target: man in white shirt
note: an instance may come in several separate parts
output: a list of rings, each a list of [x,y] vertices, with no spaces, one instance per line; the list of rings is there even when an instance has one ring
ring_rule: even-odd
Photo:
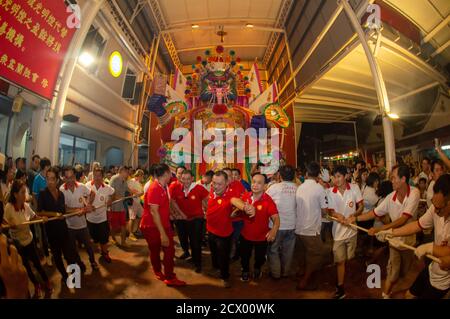
[[[342,299],[346,297],[344,289],[345,269],[346,261],[354,258],[357,241],[357,231],[348,225],[346,225],[346,219],[352,216],[360,214],[363,210],[363,201],[361,193],[357,185],[346,183],[347,168],[344,166],[337,166],[334,170],[334,188],[328,192],[328,202],[329,214],[338,220],[338,222],[334,222],[332,232],[334,241],[333,248],[334,261],[337,265],[337,283],[335,299]]]
[[[76,182],[75,175],[75,171],[73,167],[66,167],[64,170],[65,183],[60,187],[60,191],[64,194],[66,211],[72,211],[77,210],[81,212],[77,215],[65,219],[68,226],[71,240],[76,241],[76,240],[84,245],[87,251],[91,265],[93,270],[98,270],[98,266],[95,260],[94,252],[92,248],[91,239],[87,226],[85,214],[92,211],[93,208],[92,203],[96,195],[92,192],[83,184]]]
[[[392,171],[392,180],[394,192],[390,194],[373,210],[357,217],[352,217],[347,220],[350,223],[369,220],[389,214],[391,223],[375,228],[374,227],[369,230],[369,235],[373,236],[380,231],[399,227],[415,221],[417,216],[417,210],[420,198],[420,193],[418,189],[409,186],[410,171],[407,166],[395,166]],[[383,293],[383,298],[388,299],[390,297],[393,287],[400,277],[404,276],[409,270],[413,260],[413,252],[390,242],[390,254],[387,269],[387,275],[385,287]],[[409,245],[415,245],[415,235],[400,237],[399,241]]]
[[[442,260],[450,256],[450,175],[445,174],[436,181],[434,188],[434,194],[432,200],[432,204],[425,214],[416,222],[410,223],[400,228],[385,230],[378,233],[376,237],[380,240],[385,240],[394,237],[398,237],[403,238],[429,228],[434,228],[434,242],[424,244],[416,248],[415,254],[419,259],[428,254],[433,255]],[[450,269],[433,261],[429,266],[424,268],[406,294],[406,298],[435,299],[441,299],[450,291]]]
[[[102,168],[98,167],[92,171],[93,180],[87,183],[86,186],[89,190],[95,193],[95,197],[93,203],[94,207],[99,207],[86,215],[87,223],[90,234],[95,243],[100,243],[101,253],[104,260],[109,263],[112,261],[109,255],[108,249],[108,245],[110,231],[107,216],[107,205],[112,202],[111,197],[114,193],[114,189],[110,186],[103,183],[104,176],[104,172]]]
[[[297,235],[297,241],[300,249],[300,265],[305,271],[304,276],[297,285],[297,289],[301,290],[306,289],[315,289],[317,285],[308,286],[311,277],[320,267],[323,260],[324,249],[320,234],[322,223],[322,214],[327,214],[326,192],[322,185],[317,182],[320,174],[320,165],[312,161],[307,167],[307,178],[303,184],[298,187],[296,194],[297,213],[295,234]]]
[[[278,279],[282,277],[288,277],[290,274],[291,265],[295,247],[296,204],[296,200],[295,195],[298,187],[295,181],[295,169],[291,166],[283,166],[279,168],[281,182],[275,184],[268,188],[266,192],[273,200],[276,204],[280,220],[280,226],[275,239],[269,246],[267,255],[269,264],[271,278]]]

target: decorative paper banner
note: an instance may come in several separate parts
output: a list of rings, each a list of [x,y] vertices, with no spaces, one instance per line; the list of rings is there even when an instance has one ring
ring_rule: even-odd
[[[259,114],[262,112],[264,107],[269,103],[275,103],[278,99],[278,91],[276,82],[271,85],[250,104],[249,108]]]
[[[65,5],[65,1],[47,0],[0,0],[0,76],[49,100],[53,97],[53,93],[64,58],[79,22],[75,14]]]
[[[178,96],[184,97],[187,85],[186,83],[187,81],[186,77],[183,75],[181,71],[177,68],[175,72],[173,85],[173,89],[177,92]]]
[[[249,99],[249,104],[251,104],[262,92],[263,94],[263,89],[257,64],[258,63],[254,63],[251,69],[248,74],[249,81],[251,92],[251,96]]]

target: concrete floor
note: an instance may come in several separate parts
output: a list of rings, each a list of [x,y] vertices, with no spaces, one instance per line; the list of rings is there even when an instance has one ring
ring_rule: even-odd
[[[99,263],[100,271],[94,272],[90,269],[87,255],[83,249],[81,255],[88,268],[86,274],[82,277],[80,289],[69,289],[65,285],[61,285],[60,276],[55,267],[45,266],[54,287],[54,292],[47,298],[98,298],[102,299],[123,298],[172,298],[176,299],[183,298],[222,298],[226,299],[241,298],[271,299],[275,298],[292,299],[310,298],[315,299],[323,299],[332,298],[335,287],[335,268],[331,265],[320,270],[318,290],[313,291],[296,291],[296,278],[288,278],[275,281],[267,276],[267,264],[264,268],[265,273],[263,278],[257,283],[253,282],[246,283],[240,282],[240,262],[234,262],[231,266],[233,287],[227,290],[221,286],[221,280],[210,277],[206,274],[210,268],[210,259],[209,250],[203,249],[203,274],[196,274],[193,270],[193,266],[187,261],[176,259],[175,264],[177,276],[188,283],[187,287],[173,288],[167,287],[164,283],[155,279],[151,268],[146,241],[141,239],[136,242],[131,242],[130,247],[124,249],[114,246],[110,246],[110,254],[113,260],[111,264]],[[368,289],[366,285],[367,275],[364,260],[360,258],[356,258],[348,263],[346,285],[347,298],[381,298],[381,289]],[[416,261],[406,278],[402,279],[394,289],[393,298],[402,298],[406,290],[413,282],[417,274],[423,266],[420,262]],[[380,263],[382,271],[382,278],[385,278],[387,255]],[[181,255],[181,250],[177,243],[176,256]],[[100,255],[96,254],[96,259]]]

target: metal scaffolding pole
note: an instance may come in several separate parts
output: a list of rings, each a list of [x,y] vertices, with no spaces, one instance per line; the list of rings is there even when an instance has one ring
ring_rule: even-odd
[[[383,120],[382,119],[385,144],[386,167],[389,172],[396,162],[394,132],[392,122],[388,115],[390,112],[390,104],[384,80],[383,79],[381,70],[366,40],[365,34],[355,13],[347,0],[340,0],[340,2],[343,6],[345,12],[359,38],[366,55],[373,78],[378,99],[381,113]]]

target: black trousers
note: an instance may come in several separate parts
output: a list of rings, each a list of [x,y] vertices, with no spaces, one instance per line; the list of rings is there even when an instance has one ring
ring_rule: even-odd
[[[54,259],[55,265],[58,270],[64,279],[67,277],[67,273],[65,265],[64,266],[63,255],[68,265],[77,264],[81,266],[82,262],[77,250],[76,244],[69,235],[67,228],[63,229],[59,232],[58,236],[48,233],[49,235],[48,239],[51,251]]]
[[[31,243],[26,246],[22,246],[19,244],[15,244],[22,259],[23,264],[26,269],[29,278],[34,285],[38,284],[38,281],[35,276],[31,268],[31,262],[39,274],[41,278],[44,282],[48,282],[48,277],[45,271],[41,265],[39,257],[38,257],[36,245],[34,239],[33,239]]]
[[[202,238],[203,220],[202,216],[186,222],[186,228],[193,261],[195,266],[201,268],[201,250]]]
[[[229,261],[230,257],[231,245],[232,236],[226,237],[222,237],[209,233],[208,238],[211,255],[213,268],[220,269],[222,279],[227,279],[230,277],[229,268]]]
[[[184,253],[189,254],[189,241],[187,225],[187,220],[176,220],[175,223],[177,233],[180,243],[181,246],[184,252]]]
[[[266,254],[268,245],[267,241],[263,241],[259,242],[246,240],[242,235],[240,238],[240,253],[242,269],[243,272],[250,272],[250,261],[253,249],[255,250],[254,266],[254,270],[260,270],[264,264],[266,260]]]

